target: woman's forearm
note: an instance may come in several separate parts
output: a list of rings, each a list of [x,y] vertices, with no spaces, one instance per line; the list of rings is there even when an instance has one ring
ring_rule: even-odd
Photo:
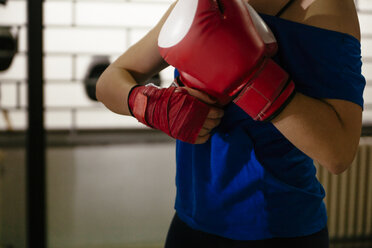
[[[340,111],[332,105],[325,101],[316,99],[297,93],[295,97],[279,116],[272,121],[278,130],[299,149],[325,167],[331,172],[335,174],[339,174],[348,168],[354,158],[359,143],[361,122],[361,110],[359,111],[357,106],[352,103],[341,103],[340,107],[344,104],[346,107]]]
[[[130,115],[129,109],[127,105],[127,100],[128,94],[130,90],[133,86],[137,84],[135,80],[127,70],[110,65],[100,77],[97,83],[96,91],[97,99],[104,104],[107,108],[116,113],[124,115]]]

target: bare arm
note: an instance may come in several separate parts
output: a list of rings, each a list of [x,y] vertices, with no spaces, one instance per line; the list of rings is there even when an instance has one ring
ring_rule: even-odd
[[[299,149],[328,169],[331,173],[338,174],[346,170],[350,165],[355,156],[359,142],[362,122],[362,110],[360,106],[348,101],[331,99],[316,99],[297,93],[294,99],[278,117],[272,121],[280,132]],[[359,24],[353,0],[346,0],[341,2],[337,0],[307,1],[303,0],[294,2],[292,6],[285,12],[282,18],[297,22],[322,28],[350,34],[359,40],[360,37]],[[274,14],[288,1],[260,0],[248,0],[258,11],[269,14]],[[302,7],[304,2],[311,2],[307,8]],[[274,3],[268,6],[268,2]]]
[[[97,87],[96,91],[97,99],[103,103],[107,108],[116,113],[126,115],[130,115],[130,114],[127,104],[127,97],[131,88],[139,82],[143,82],[163,69],[168,66],[159,54],[157,44],[157,39],[161,28],[166,19],[174,6],[173,3],[171,6],[155,27],[144,37],[138,42],[132,46],[106,69],[97,82]]]
[[[352,162],[355,156],[359,142],[361,130],[362,116],[362,111],[361,107],[353,103],[342,100],[330,100],[332,99],[319,100],[297,93],[292,101],[277,118],[273,119],[273,123],[280,132],[299,149],[325,167],[332,173],[339,174],[346,170]]]

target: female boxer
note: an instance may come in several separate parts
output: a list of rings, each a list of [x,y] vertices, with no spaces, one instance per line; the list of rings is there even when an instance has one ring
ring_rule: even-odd
[[[265,63],[255,66],[259,62],[248,61],[246,70],[252,72],[248,81],[259,94],[253,98],[239,95],[250,91],[253,87],[239,86],[231,90],[225,81],[208,82],[204,81],[214,70],[204,72],[203,80],[197,80],[191,74],[201,67],[195,60],[189,60],[179,51],[169,60],[177,65],[176,77],[181,85],[162,89],[151,86],[140,86],[136,85],[169,66],[163,57],[167,57],[162,48],[168,49],[173,44],[159,48],[158,40],[164,39],[163,27],[178,21],[176,12],[183,4],[214,5],[221,16],[228,19],[229,3],[236,2],[243,14],[245,7],[239,1],[180,0],[171,6],[157,25],[141,40],[130,48],[106,69],[99,80],[97,87],[97,98],[113,111],[125,115],[132,115],[144,124],[160,130],[177,139],[177,194],[175,206],[176,213],[169,230],[165,247],[276,247],[280,245],[287,247],[328,247],[327,216],[323,199],[325,194],[322,186],[317,179],[313,161],[318,162],[332,173],[339,174],[347,169],[354,158],[359,142],[365,80],[361,73],[360,37],[358,20],[353,0],[281,0],[250,0],[249,4],[255,9],[271,30],[276,40],[278,49],[273,53],[265,51],[278,69],[290,77],[284,85],[276,80],[261,80],[257,83],[257,78],[277,76],[273,70],[266,70]],[[263,108],[257,108],[257,102],[274,88],[278,94]],[[210,67],[224,63],[223,75],[231,73],[238,63],[212,60]],[[240,42],[235,25],[230,27],[235,36],[229,36],[227,50]],[[246,44],[251,44],[260,39],[254,31]],[[265,114],[271,118],[256,118],[250,110]],[[227,42],[221,39],[212,39],[212,42]],[[243,105],[235,99],[245,99]],[[295,87],[288,89],[292,81]],[[193,61],[199,67],[193,68]],[[210,54],[200,50],[200,54]],[[290,92],[283,97],[282,92]]]

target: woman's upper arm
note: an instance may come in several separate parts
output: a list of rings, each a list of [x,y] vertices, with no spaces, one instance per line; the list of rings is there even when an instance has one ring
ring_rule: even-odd
[[[109,66],[125,69],[130,73],[137,82],[142,82],[154,75],[163,69],[168,66],[161,56],[158,50],[157,42],[159,33],[165,21],[169,15],[174,6],[176,2],[174,2],[160,20],[155,27],[150,30],[143,38],[133,45],[115,61]]]
[[[357,104],[346,100],[332,99],[323,99],[326,103],[330,105],[336,112],[342,124],[351,127],[359,138],[360,135],[360,130],[362,123],[362,107]]]
[[[362,124],[362,107],[357,104],[346,100],[332,99],[322,99],[333,108],[337,115],[339,120],[343,127],[345,136],[348,137],[348,141],[351,149],[352,149],[352,153],[355,153],[360,139]]]
[[[301,22],[305,24],[335,31],[348,34],[360,40],[360,29],[357,11],[353,0],[346,0],[342,1],[336,0],[324,0],[322,1],[314,1],[309,7],[306,14]]]

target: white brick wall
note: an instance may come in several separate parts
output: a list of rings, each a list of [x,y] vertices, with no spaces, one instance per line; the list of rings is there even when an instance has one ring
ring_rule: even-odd
[[[46,120],[46,127],[50,129],[143,127],[130,117],[123,117],[110,112],[101,104],[90,100],[85,93],[82,81],[86,75],[88,66],[95,55],[109,55],[111,62],[130,46],[146,34],[150,28],[154,26],[173,0],[107,0],[103,1],[95,0],[46,0],[44,6],[45,31],[44,36],[45,61],[44,65],[46,84],[45,88]],[[26,0],[9,0],[5,7],[0,6],[0,25],[10,25],[19,28],[19,52],[16,56],[10,69],[4,72],[0,72],[0,108],[8,109],[13,128],[18,129],[26,129],[26,95],[27,59],[26,4]],[[358,0],[359,12],[362,35],[362,54],[364,59],[363,72],[368,81],[364,96],[366,105],[364,116],[364,123],[372,123],[372,29],[370,23],[372,23],[372,0]],[[169,68],[161,73],[164,85],[168,85],[172,78],[174,68]],[[0,130],[4,130],[6,127],[4,118],[0,113]]]
[[[372,1],[368,0],[356,0],[356,2],[361,10],[372,10]]]
[[[108,55],[112,61],[128,48],[142,37],[157,23],[172,1],[168,0],[149,0],[145,1],[135,0],[130,1],[118,0],[101,1],[93,0],[46,0],[44,6],[44,21],[45,25],[44,40],[45,61],[44,68],[46,82],[45,89],[45,124],[48,129],[97,128],[144,127],[131,117],[120,116],[109,111],[101,104],[90,100],[86,93],[82,82],[87,72],[88,67],[94,55]],[[5,7],[0,7],[0,25],[11,25],[20,29],[19,40],[19,52],[14,59],[11,68],[4,72],[0,72],[0,108],[8,109],[10,118],[14,129],[25,129],[27,124],[26,113],[27,101],[26,97],[27,57],[26,0],[9,0]],[[160,74],[166,86],[172,79],[173,70],[169,68]],[[0,113],[0,130],[4,130],[6,126],[5,120]]]

